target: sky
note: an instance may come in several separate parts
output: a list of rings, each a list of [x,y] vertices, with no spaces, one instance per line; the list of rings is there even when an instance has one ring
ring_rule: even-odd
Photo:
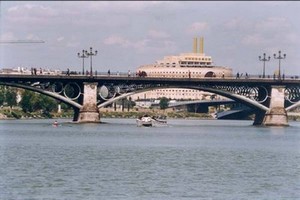
[[[278,52],[286,53],[286,58],[281,60],[281,71],[287,75],[300,75],[300,11],[300,1],[294,1],[141,1],[18,1],[0,1],[0,68],[33,67],[65,70],[69,67],[71,71],[82,71],[82,58],[78,58],[77,54],[92,47],[93,51],[98,50],[97,55],[92,57],[93,61],[93,69],[99,72],[115,71],[124,72],[130,70],[135,71],[140,65],[151,64],[165,56],[192,52],[193,37],[204,37],[204,53],[212,58],[215,65],[231,67],[234,73],[262,74],[263,64],[258,57],[264,54],[271,56],[271,60],[266,63],[266,74],[273,74],[279,67],[279,60],[274,58],[274,53],[278,58]],[[46,43],[8,44],[3,42],[18,40],[42,40]],[[90,68],[90,59],[85,59],[85,68]]]

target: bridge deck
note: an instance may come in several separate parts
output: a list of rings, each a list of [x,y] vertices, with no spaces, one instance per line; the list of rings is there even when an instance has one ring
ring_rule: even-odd
[[[262,85],[300,85],[300,79],[288,78],[283,79],[261,78],[238,78],[233,77],[217,78],[174,78],[142,77],[138,77],[134,76],[130,77],[126,76],[112,76],[100,75],[96,76],[76,75],[67,76],[65,75],[33,75],[11,74],[0,74],[0,81],[4,82],[7,81],[63,81],[86,82],[103,82],[122,83],[126,82],[139,83],[153,83],[160,84],[172,83],[173,85],[180,84],[188,84],[188,85],[197,83],[200,84],[235,85]]]

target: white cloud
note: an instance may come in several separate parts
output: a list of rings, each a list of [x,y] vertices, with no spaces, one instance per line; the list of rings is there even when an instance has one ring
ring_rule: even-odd
[[[59,42],[63,41],[65,39],[62,35],[61,37],[58,37],[57,40]]]
[[[239,28],[243,23],[243,21],[239,18],[234,18],[232,19],[231,19],[225,22],[223,25],[226,29],[230,29],[230,30]]]
[[[253,46],[261,45],[266,43],[266,39],[262,37],[262,35],[256,33],[251,35],[247,35],[242,39],[242,43],[246,45]]]
[[[148,40],[146,39],[139,40],[135,41],[131,41],[125,38],[120,36],[113,35],[104,39],[103,43],[107,45],[116,45],[120,46],[124,48],[133,48],[137,50],[141,50],[146,48]]]
[[[117,45],[125,49],[128,49],[135,50],[136,53],[151,52],[163,52],[167,51],[170,52],[177,48],[174,42],[169,40],[160,40],[143,38],[139,40],[130,40],[123,37],[121,36],[113,35],[108,37],[103,40],[103,43],[107,45]]]
[[[262,21],[258,21],[256,26],[255,26],[257,31],[271,32],[275,30],[277,31],[282,30],[280,31],[285,31],[291,27],[290,24],[290,23],[286,18],[280,17],[270,17]]]
[[[29,24],[40,22],[47,22],[48,19],[49,21],[49,18],[58,16],[58,12],[50,7],[48,7],[41,5],[30,4],[26,4],[24,5],[17,5],[8,9],[6,19],[12,22],[18,22],[19,24],[26,23],[31,23]]]
[[[148,36],[153,39],[162,39],[169,38],[170,36],[170,35],[163,31],[155,30],[149,30],[148,32]]]
[[[32,33],[27,35],[26,39],[31,40],[40,40],[40,38],[36,35]]]
[[[17,39],[15,35],[13,34],[15,33],[9,32],[4,32],[6,33],[2,33],[0,37],[1,42],[2,41],[15,40]]]
[[[122,12],[120,13],[127,12],[136,12],[143,11],[144,9],[158,6],[164,3],[165,2],[155,1],[125,1],[127,2],[119,1],[100,1],[102,2],[94,1],[83,2],[85,3],[81,5],[87,8],[90,10],[115,12]]]
[[[191,34],[197,34],[197,33],[205,31],[209,29],[209,27],[208,23],[204,22],[194,22],[194,23],[190,25],[187,29],[187,32]]]
[[[131,45],[130,41],[120,36],[113,35],[111,36],[110,36],[104,39],[103,43],[107,45],[121,45],[123,47],[127,47]]]

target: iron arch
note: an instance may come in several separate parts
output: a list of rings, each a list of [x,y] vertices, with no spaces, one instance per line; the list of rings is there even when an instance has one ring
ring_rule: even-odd
[[[9,86],[14,87],[25,89],[36,92],[43,94],[55,99],[63,102],[72,107],[76,109],[81,109],[82,107],[83,106],[78,103],[69,99],[54,92],[47,91],[42,89],[31,86],[26,85],[22,84],[14,83],[0,82],[0,85],[5,85]]]
[[[248,98],[244,96],[235,94],[218,89],[200,86],[157,86],[155,87],[150,87],[141,89],[137,89],[137,90],[122,94],[116,97],[98,105],[98,108],[100,108],[108,105],[118,100],[134,94],[144,92],[155,89],[170,88],[182,88],[199,90],[217,94],[228,98],[234,100],[238,102],[246,105],[255,109],[258,109],[264,111],[269,111],[269,108],[265,106],[254,100]]]

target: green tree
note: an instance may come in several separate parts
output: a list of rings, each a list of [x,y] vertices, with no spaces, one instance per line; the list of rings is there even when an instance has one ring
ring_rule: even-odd
[[[4,104],[5,100],[5,95],[4,91],[0,91],[0,106]]]
[[[159,100],[161,101],[159,103],[160,109],[164,110],[164,109],[168,108],[169,99],[165,97],[163,97]]]
[[[6,92],[6,93],[5,97],[6,96],[5,100],[6,100],[8,106],[10,106],[10,108],[11,108],[16,105],[17,105],[17,94],[16,89],[10,88],[8,88]]]
[[[33,112],[34,108],[33,110],[33,99],[35,94],[34,93],[34,92],[27,90],[25,90],[22,95],[22,98],[20,102],[20,106],[25,113],[29,112]]]
[[[47,113],[51,112],[55,110],[57,106],[57,101],[48,96],[37,93],[31,91],[25,90],[23,93],[21,103],[20,101],[20,105],[22,109],[25,112],[29,112],[38,111],[40,110],[44,112],[42,113]]]
[[[49,97],[44,95],[40,95],[41,97],[39,98],[41,103],[39,104],[41,104],[41,108],[43,111],[50,112],[54,111],[57,107],[57,103],[56,100],[53,99]]]

